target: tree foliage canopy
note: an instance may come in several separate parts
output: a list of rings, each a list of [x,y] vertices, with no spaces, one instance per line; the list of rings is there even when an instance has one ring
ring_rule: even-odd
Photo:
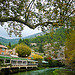
[[[32,57],[36,60],[37,59],[43,59],[43,57],[37,54],[36,54]]]
[[[65,53],[66,61],[67,65],[71,67],[73,69],[75,69],[75,30],[71,31],[67,36],[68,36],[66,40],[65,47]]]
[[[7,22],[8,24],[9,25],[5,27],[7,30],[10,36],[13,31],[15,35],[21,35],[21,30],[23,30],[24,25],[28,26],[28,27],[33,29],[39,26],[43,29],[45,28],[43,27],[50,27],[50,25],[57,26],[55,27],[60,26],[65,26],[70,27],[68,26],[73,27],[74,25],[75,19],[74,14],[75,10],[74,9],[74,4],[73,0],[0,0],[0,19],[1,25],[5,25],[3,23]]]
[[[22,43],[20,45],[19,43],[16,47],[16,52],[17,52],[19,57],[28,57],[31,53],[31,49],[26,45]]]

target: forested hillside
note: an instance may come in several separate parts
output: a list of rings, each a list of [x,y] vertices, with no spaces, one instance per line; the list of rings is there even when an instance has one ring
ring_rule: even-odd
[[[13,44],[17,44],[19,40],[20,37],[16,39],[8,39],[1,37],[0,38],[0,43],[7,45],[10,41],[12,45]],[[40,33],[36,33],[38,34],[29,35],[31,36],[22,37],[22,39],[30,38],[34,38],[35,37],[39,34],[42,34]]]
[[[64,28],[61,28],[57,29],[55,32],[54,30],[54,34],[48,33],[46,33],[46,34],[42,36],[38,36],[34,38],[28,40],[30,40],[30,43],[43,43],[48,42],[46,43],[58,42],[62,45],[64,45],[64,44],[66,37],[65,33],[66,29]]]
[[[2,37],[0,37],[0,43],[7,45],[10,41],[11,43],[12,44],[18,43],[19,39],[6,39]]]
[[[0,37],[0,42],[4,44],[8,45],[9,42],[11,42],[11,44],[15,44],[19,42],[19,41],[22,42],[24,42],[24,39],[26,41],[25,39],[29,40],[27,41],[30,45],[30,43],[43,43],[48,42],[46,43],[58,42],[62,45],[64,45],[65,39],[66,38],[65,33],[66,29],[62,28],[57,29],[55,32],[54,30],[54,34],[48,33],[47,33],[43,35],[41,35],[41,33],[36,34],[26,37],[22,38],[22,40],[21,41],[18,39],[7,39]],[[36,35],[40,34],[39,35],[39,36]],[[25,43],[26,43],[26,42],[25,41]]]
[[[31,38],[27,39],[19,39],[19,40],[18,44],[23,43],[24,43],[29,46],[32,47],[30,48],[38,52],[43,53],[44,51],[44,50],[43,46],[49,44],[50,43],[52,48],[53,46],[55,50],[58,49],[59,51],[60,47],[60,46],[64,46],[66,37],[66,35],[65,35],[67,31],[67,29],[66,29],[62,27],[63,28],[56,29],[58,30],[53,31],[53,35],[51,31],[51,33],[47,33],[41,36],[38,36],[34,38],[29,39]],[[32,45],[33,43],[34,45]],[[35,45],[35,44],[36,44],[37,45]]]

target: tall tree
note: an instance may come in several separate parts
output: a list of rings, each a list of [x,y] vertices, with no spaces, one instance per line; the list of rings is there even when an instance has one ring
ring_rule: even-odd
[[[11,43],[10,41],[8,45],[11,47]]]
[[[2,45],[1,41],[0,44],[1,45]]]
[[[13,31],[15,35],[21,35],[21,30],[23,30],[24,26],[24,25],[28,26],[28,27],[33,29],[39,26],[43,29],[46,27],[50,27],[50,25],[57,26],[55,27],[62,26],[73,27],[75,23],[75,19],[74,12],[75,12],[74,7],[75,9],[74,5],[75,5],[73,0],[0,0],[0,19],[1,25],[5,25],[3,23],[7,22],[8,24],[8,28],[7,26],[5,27],[7,30],[10,36]]]
[[[29,39],[23,39],[23,42],[27,45],[29,46]]]
[[[75,70],[75,30],[72,30],[68,35],[67,33],[67,38],[65,44],[65,52],[66,64],[71,67],[71,68]]]
[[[19,44],[23,42],[21,38],[20,37],[18,44],[19,42]]]
[[[7,47],[9,48],[7,49],[11,49],[11,43],[10,41]]]

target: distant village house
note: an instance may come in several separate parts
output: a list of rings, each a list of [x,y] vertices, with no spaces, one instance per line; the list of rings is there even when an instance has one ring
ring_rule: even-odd
[[[34,46],[38,45],[36,44],[38,43],[32,43],[29,45]]]
[[[0,55],[6,55],[6,53],[7,47],[2,45],[0,45]]]

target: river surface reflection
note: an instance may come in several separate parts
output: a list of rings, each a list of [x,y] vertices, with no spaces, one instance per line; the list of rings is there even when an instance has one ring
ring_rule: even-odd
[[[14,75],[75,75],[73,72],[67,69],[61,68],[48,68],[50,69],[45,69],[32,71],[19,72],[15,74],[11,74]]]

